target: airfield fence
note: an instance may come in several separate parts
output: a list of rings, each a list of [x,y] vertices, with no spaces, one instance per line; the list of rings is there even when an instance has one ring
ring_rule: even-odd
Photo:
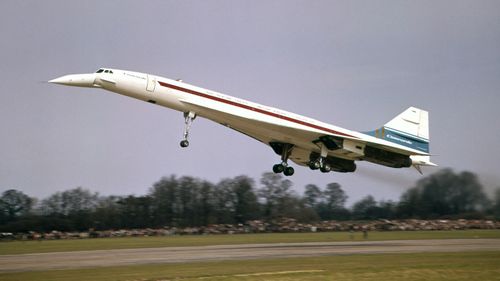
[[[100,231],[91,229],[85,232],[63,232],[55,230],[47,233],[30,232],[26,233],[0,233],[0,240],[44,240],[67,239],[103,238],[118,237],[133,237],[156,236],[185,235],[230,234],[261,233],[283,233],[306,232],[331,232],[354,231],[410,231],[425,230],[429,231],[438,230],[494,229],[500,229],[500,221],[486,220],[467,220],[463,219],[455,220],[419,220],[415,219],[401,220],[352,221],[323,221],[315,223],[302,223],[298,222],[294,219],[285,218],[277,221],[267,222],[259,220],[248,221],[246,224],[221,224],[198,227],[173,227],[167,226],[159,228],[107,230]]]

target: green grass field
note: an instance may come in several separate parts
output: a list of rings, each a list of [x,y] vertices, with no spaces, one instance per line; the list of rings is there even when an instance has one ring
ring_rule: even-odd
[[[108,238],[72,240],[28,241],[0,242],[0,255],[68,251],[94,250],[165,247],[184,246],[223,245],[240,244],[273,243],[318,242],[349,241],[351,235],[347,232],[329,232],[325,233],[284,233],[260,234],[216,235],[182,236],[148,237]],[[500,230],[466,230],[464,231],[430,231],[370,232],[367,239],[373,241],[384,240],[434,239],[471,238],[500,238]],[[357,232],[353,234],[354,241],[364,240],[362,233]]]
[[[406,280],[500,280],[500,252],[491,252],[435,253],[403,254],[359,255],[300,258],[230,261],[175,264],[164,264],[70,270],[58,270],[37,272],[7,273],[0,274],[0,280],[6,281],[21,280],[64,280],[69,281],[92,280],[100,281],[111,280],[239,280],[332,280],[340,281],[363,280],[383,280],[387,281]]]

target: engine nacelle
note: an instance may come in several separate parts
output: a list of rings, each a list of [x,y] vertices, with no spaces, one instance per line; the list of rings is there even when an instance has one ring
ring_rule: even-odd
[[[412,161],[409,156],[397,153],[384,150],[370,146],[366,146],[364,150],[364,160],[389,167],[396,168],[409,167],[412,165]]]

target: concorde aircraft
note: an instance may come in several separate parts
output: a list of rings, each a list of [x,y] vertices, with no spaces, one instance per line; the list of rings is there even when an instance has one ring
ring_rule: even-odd
[[[72,86],[99,88],[183,112],[185,123],[184,136],[179,146],[187,148],[189,144],[188,137],[192,122],[199,116],[213,121],[251,137],[269,146],[281,157],[281,161],[273,166],[273,172],[290,176],[294,174],[294,168],[288,164],[290,160],[302,166],[325,173],[333,171],[343,173],[354,172],[356,168],[355,161],[366,161],[393,168],[414,167],[421,173],[421,166],[437,166],[430,161],[429,146],[429,131],[428,112],[414,107],[409,108],[378,129],[363,133],[349,130],[279,109],[266,106],[191,85],[179,80],[174,80],[158,76],[137,72],[107,68],[101,68],[94,73],[66,75],[49,81],[51,83]]]

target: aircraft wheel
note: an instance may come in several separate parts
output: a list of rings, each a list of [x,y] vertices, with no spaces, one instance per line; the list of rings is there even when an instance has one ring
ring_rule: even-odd
[[[330,172],[331,170],[331,166],[327,164],[325,164],[320,168],[321,172],[326,173]]]
[[[189,146],[189,141],[187,140],[183,140],[180,142],[180,146],[184,148]]]
[[[285,169],[285,167],[281,164],[275,164],[273,167],[273,172],[276,173],[282,173]]]
[[[309,164],[309,168],[312,170],[316,170],[320,168],[320,164],[319,161],[311,161]]]
[[[286,167],[284,170],[284,175],[287,176],[292,176],[294,173],[294,168],[292,167]]]

